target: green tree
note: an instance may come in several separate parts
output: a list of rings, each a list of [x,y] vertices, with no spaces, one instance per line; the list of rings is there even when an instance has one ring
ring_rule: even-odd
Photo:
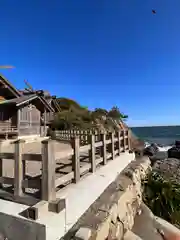
[[[95,110],[91,113],[93,118],[94,119],[99,118],[97,119],[102,119],[102,117],[107,117],[108,113],[109,112],[105,109],[99,108],[95,108]]]
[[[90,111],[89,112],[88,107],[82,106],[78,103],[72,99],[64,98],[60,97],[62,98],[57,98],[57,101],[61,110],[61,112],[57,115],[52,123],[52,127],[56,129],[65,130],[74,128],[87,129],[94,128],[103,129],[116,129],[117,127],[114,121],[115,120],[123,119],[123,120],[128,117],[127,116],[122,114],[119,110],[118,107],[113,107],[109,112],[105,109],[101,108],[97,108],[96,107],[94,111]]]
[[[128,118],[128,116],[123,114],[123,112],[122,114],[117,106],[113,106],[115,107],[112,107],[110,111],[108,112],[108,116],[115,119],[119,120],[120,119],[124,120]]]

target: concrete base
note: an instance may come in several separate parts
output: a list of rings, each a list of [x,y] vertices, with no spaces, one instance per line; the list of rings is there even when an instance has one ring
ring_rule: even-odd
[[[1,209],[0,216],[0,237],[1,235],[5,238],[3,239],[20,240],[25,240],[23,239],[30,240],[34,239],[41,240],[45,240],[46,238],[46,228],[44,225],[31,221],[28,220],[17,214],[28,207],[27,206],[3,200],[0,200],[0,207],[1,206],[0,211]]]
[[[91,205],[104,191],[116,178],[120,173],[131,161],[135,159],[135,155],[127,152],[121,154],[121,156],[117,157],[113,160],[109,161],[107,165],[100,167],[95,173],[91,173],[82,179],[76,184],[71,184],[64,189],[57,192],[56,197],[60,199],[65,199],[66,206],[64,210],[60,211],[60,213],[56,213],[45,210],[40,212],[39,217],[36,221],[31,221],[26,219],[26,223],[27,221],[32,224],[32,230],[35,225],[38,226],[38,231],[40,231],[43,225],[45,226],[46,232],[46,240],[58,240],[66,234],[73,226],[78,220],[87,210]],[[11,222],[12,216],[14,216],[22,220],[23,219],[25,220],[25,218],[19,215],[19,213],[25,211],[29,206],[14,203],[2,200],[0,200],[1,212],[7,216],[7,221]],[[31,237],[26,234],[33,234],[30,232],[27,233],[21,236],[23,237],[14,238],[15,234],[18,230],[12,224],[11,229],[11,233],[8,234],[9,238],[13,240],[17,239],[20,240],[24,240],[25,235],[27,240]],[[0,222],[1,229],[3,229],[4,221]],[[34,235],[32,235],[31,239],[42,239],[40,238],[34,238]],[[23,228],[23,223],[21,227]]]

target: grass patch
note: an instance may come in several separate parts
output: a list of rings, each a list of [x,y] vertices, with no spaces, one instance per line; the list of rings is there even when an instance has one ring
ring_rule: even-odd
[[[143,200],[146,205],[150,208],[155,215],[160,217],[177,226],[177,225],[180,226],[180,184],[176,182],[177,181],[171,179],[167,179],[163,174],[157,171],[152,171],[147,177],[147,178],[143,183]]]

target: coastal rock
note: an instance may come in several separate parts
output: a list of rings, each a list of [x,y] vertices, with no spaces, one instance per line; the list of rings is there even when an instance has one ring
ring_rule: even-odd
[[[158,171],[162,173],[163,173],[163,175],[170,179],[171,179],[175,180],[180,181],[180,163],[179,159],[173,158],[167,158],[169,159],[160,160],[156,161],[156,162],[153,167],[153,169]]]
[[[175,144],[176,148],[180,148],[180,141],[178,140],[174,142],[176,143]]]
[[[151,145],[144,149],[144,155],[148,156],[152,156],[156,154],[159,150],[157,145],[155,144],[151,144]]]
[[[168,158],[175,158],[180,159],[180,148],[178,147],[172,147],[172,148],[168,150]]]

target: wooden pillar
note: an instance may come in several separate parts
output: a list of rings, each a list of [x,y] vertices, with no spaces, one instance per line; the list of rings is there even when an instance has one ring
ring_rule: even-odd
[[[128,132],[128,150],[131,151],[131,133],[129,129]]]
[[[15,155],[14,164],[14,195],[17,196],[21,196],[23,192],[22,189],[23,173],[23,166],[22,157],[23,149],[25,141],[26,140],[19,139],[21,140],[17,140],[14,144],[15,148],[14,157]]]
[[[112,132],[111,135],[111,149],[112,157],[112,161],[115,157],[115,153],[114,140],[114,132]]]
[[[77,183],[80,179],[80,151],[79,153],[80,147],[80,141],[79,136],[77,136],[72,140],[72,144],[74,151],[73,160],[73,164],[72,162],[73,165],[74,177],[74,182]]]
[[[51,201],[56,199],[55,182],[55,157],[54,153],[53,144],[51,140],[45,140],[43,141],[42,142],[42,181],[41,185],[42,195],[42,200]]]
[[[102,146],[102,150],[103,164],[106,165],[107,163],[107,159],[106,144],[106,134],[104,133],[105,134],[101,134],[101,140],[103,145]]]
[[[120,157],[121,153],[121,131],[118,131],[118,154]]]
[[[126,130],[123,130],[123,150],[125,153],[126,149]]]
[[[17,125],[18,135],[20,135],[20,131],[21,119],[21,111],[19,108],[17,111]]]
[[[90,146],[91,150],[90,148],[90,153],[89,157],[91,165],[91,170],[89,171],[94,172],[96,171],[96,167],[95,154],[95,149],[96,151],[95,144],[95,136],[94,135],[90,135]]]
[[[46,128],[47,116],[47,112],[45,107],[44,112],[44,134],[42,135],[46,136]]]
[[[0,177],[3,177],[3,159],[0,158]],[[0,140],[0,152],[2,152],[2,144]],[[2,184],[0,184],[0,187],[2,187]]]
[[[0,158],[0,177],[3,177],[3,159]],[[0,182],[0,187],[2,187],[3,186]]]

